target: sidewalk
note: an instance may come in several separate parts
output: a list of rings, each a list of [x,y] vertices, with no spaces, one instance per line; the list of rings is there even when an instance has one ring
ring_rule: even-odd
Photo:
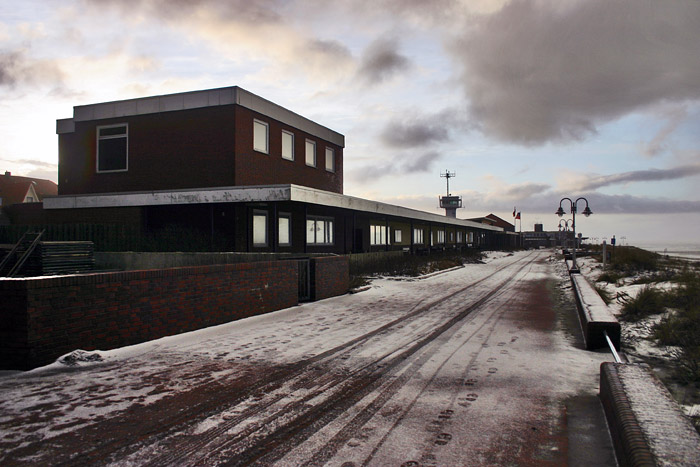
[[[208,329],[107,352],[76,352],[66,361],[25,373],[0,376],[0,465],[70,464],[199,463],[252,459],[247,440],[257,439],[244,433],[252,427],[275,441],[263,464],[295,465],[315,459],[335,466],[361,458],[373,465],[419,458],[434,465],[482,465],[505,460],[532,465],[615,465],[597,393],[599,364],[609,356],[584,350],[567,279],[554,271],[558,264],[547,261],[547,253],[537,252],[528,257],[524,252],[420,280],[374,280],[370,290],[296,307]],[[281,422],[317,407],[319,416],[299,415],[308,425],[286,429]],[[448,318],[472,299],[475,311],[464,318]],[[433,339],[430,333],[451,319],[455,322]],[[427,344],[400,356],[423,338]],[[490,284],[510,280],[501,291]],[[412,445],[398,448],[409,439]]]

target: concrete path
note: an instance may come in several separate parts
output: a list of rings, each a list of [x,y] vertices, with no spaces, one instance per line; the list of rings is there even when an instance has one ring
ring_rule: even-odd
[[[548,251],[518,253],[419,280],[375,280],[369,290],[179,336],[107,352],[75,352],[68,361],[25,373],[0,375],[0,465],[170,465],[405,465],[616,465],[598,396],[599,363],[610,360],[609,354],[584,351],[569,282],[563,265],[553,259]]]

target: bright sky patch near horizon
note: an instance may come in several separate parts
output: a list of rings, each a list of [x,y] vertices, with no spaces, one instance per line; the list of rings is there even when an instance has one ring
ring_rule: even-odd
[[[437,197],[445,193],[444,170],[456,172],[450,192],[463,196],[465,208],[458,211],[458,218],[482,216],[492,212],[511,222],[513,207],[522,213],[522,230],[532,230],[534,222],[556,231],[560,220],[554,213],[562,197],[586,197],[595,215],[577,218],[577,231],[598,240],[625,237],[627,243],[699,243],[700,217],[700,1],[578,0],[434,0],[349,0],[333,2],[314,0],[27,0],[0,4],[0,168],[21,175],[57,180],[56,119],[71,117],[75,105],[237,85],[345,135],[344,194],[440,213]]]

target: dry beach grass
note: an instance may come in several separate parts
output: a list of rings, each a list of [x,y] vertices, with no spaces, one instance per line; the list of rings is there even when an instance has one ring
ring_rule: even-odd
[[[698,428],[700,427],[700,263],[666,256],[633,247],[617,247],[612,260],[603,268],[600,254],[581,258],[580,263],[582,271],[597,288],[622,323],[622,350],[629,360],[648,363],[671,391]]]

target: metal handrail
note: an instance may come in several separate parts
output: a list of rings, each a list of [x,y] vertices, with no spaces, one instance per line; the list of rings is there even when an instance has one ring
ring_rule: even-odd
[[[3,259],[0,263],[0,274],[7,264],[15,254],[20,247],[23,242],[25,238],[29,233],[27,230],[22,236],[7,255]]]
[[[605,330],[603,330],[603,333],[607,341],[609,347],[616,363],[622,363],[622,362],[618,354],[612,341]]]
[[[45,229],[38,233],[32,242],[17,262],[8,273],[6,277],[14,277],[15,274],[19,272],[19,271],[27,260],[38,244],[41,238],[45,231]]]

